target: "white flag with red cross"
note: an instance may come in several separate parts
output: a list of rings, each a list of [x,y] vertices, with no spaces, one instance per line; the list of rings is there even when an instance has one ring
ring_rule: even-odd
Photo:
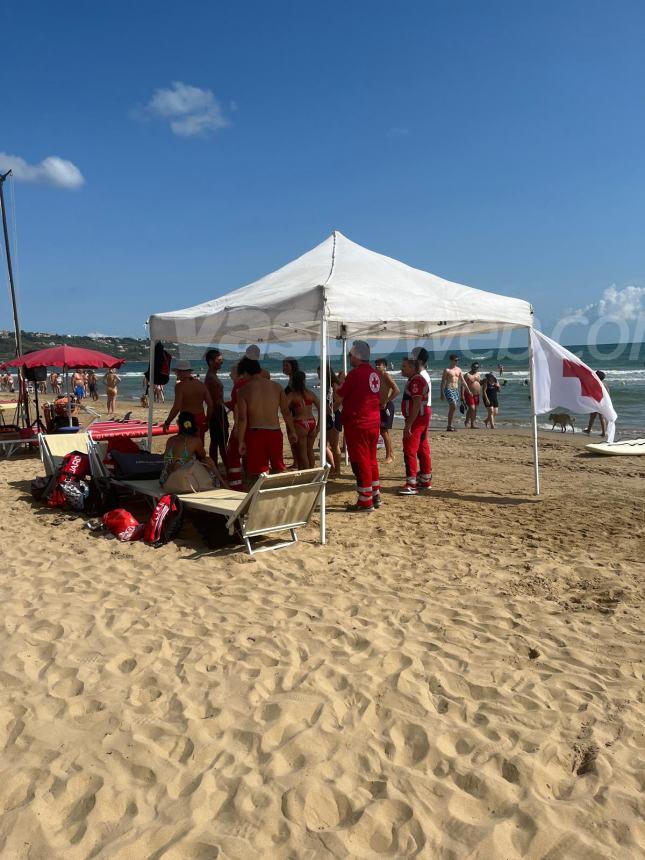
[[[556,342],[532,328],[530,333],[534,364],[534,412],[539,415],[558,408],[565,408],[573,412],[585,414],[595,412],[600,413],[607,421],[607,441],[612,442],[614,438],[617,415],[608,392],[597,375],[575,355]]]

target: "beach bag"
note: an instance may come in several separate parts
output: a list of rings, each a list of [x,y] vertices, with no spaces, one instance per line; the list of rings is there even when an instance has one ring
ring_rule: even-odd
[[[176,495],[166,494],[159,499],[145,527],[143,539],[146,544],[155,547],[161,546],[174,538],[180,530],[183,520],[183,504]]]
[[[118,497],[116,491],[109,478],[99,477],[91,479],[89,496],[85,508],[86,512],[93,516],[99,516],[114,509],[118,502]]]
[[[145,526],[139,523],[134,516],[125,509],[120,508],[108,512],[103,515],[102,520],[103,526],[109,531],[116,536],[118,540],[126,542],[140,540],[143,536]]]
[[[136,453],[126,453],[112,449],[111,455],[114,465],[115,476],[124,479],[138,480],[159,478],[163,469],[164,461],[163,455],[143,451],[137,448]]]
[[[155,346],[154,361],[154,384],[159,385],[165,385],[169,382],[172,358],[172,356],[163,346],[162,342],[157,342]],[[144,374],[147,381],[150,382],[150,365]]]
[[[55,479],[51,491],[43,494],[43,497],[47,496],[47,506],[54,508],[64,507],[69,501],[69,506],[75,510],[84,510],[84,500],[89,494],[89,486],[84,480],[90,473],[90,464],[88,455],[78,451],[73,451],[65,456],[61,465],[55,474]]]
[[[212,474],[208,470],[201,462],[191,462],[185,465],[180,466],[170,473],[163,483],[163,487],[167,492],[175,494],[184,494],[201,492],[213,489],[215,485]]]
[[[46,501],[45,495],[49,487],[51,486],[52,491],[57,479],[53,476],[46,476],[42,477],[39,477],[31,481],[30,487],[32,498],[36,501]]]

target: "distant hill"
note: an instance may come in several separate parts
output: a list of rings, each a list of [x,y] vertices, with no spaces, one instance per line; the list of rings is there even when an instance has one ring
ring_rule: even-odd
[[[79,335],[67,335],[52,333],[22,331],[23,352],[44,349],[64,343],[74,346],[97,350],[130,361],[148,361],[149,353],[149,340],[142,338]],[[184,358],[198,360],[202,358],[205,350],[204,346],[182,346],[180,351],[178,344],[165,342],[165,347],[174,355]],[[13,358],[15,354],[15,343],[13,331],[0,330],[0,362]],[[239,357],[239,352],[221,349],[225,359],[233,360]],[[279,354],[271,354],[271,357],[280,358]]]

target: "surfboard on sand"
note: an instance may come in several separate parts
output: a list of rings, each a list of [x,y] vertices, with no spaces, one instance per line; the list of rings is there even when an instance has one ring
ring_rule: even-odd
[[[645,439],[635,439],[631,440],[625,440],[612,443],[605,442],[588,444],[584,447],[592,453],[602,455],[645,455]]]

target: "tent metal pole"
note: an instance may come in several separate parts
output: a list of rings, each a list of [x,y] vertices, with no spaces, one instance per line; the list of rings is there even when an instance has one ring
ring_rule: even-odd
[[[327,369],[328,365],[327,346],[327,330],[326,309],[323,301],[322,315],[320,333],[320,360],[321,372],[320,407],[320,464],[322,468],[326,464],[327,441],[327,416],[326,412],[327,402]],[[323,485],[320,500],[320,544],[326,544],[326,486]]]
[[[538,446],[537,414],[535,411],[536,398],[535,385],[535,373],[534,358],[531,337],[531,327],[527,327],[528,339],[529,372],[531,401],[532,427],[533,460],[534,472],[534,493],[537,497],[540,493],[539,461]]]
[[[344,333],[345,329],[343,325],[343,335],[341,340],[342,344],[342,355],[343,371],[346,379],[348,367],[347,348],[347,340]],[[345,442],[344,460],[346,466],[349,465],[349,459],[348,450]]]
[[[152,429],[154,401],[154,364],[155,342],[151,332],[150,321],[148,324],[150,344],[149,349],[149,368],[148,391],[148,417],[147,440],[147,450],[151,453],[152,443]]]

